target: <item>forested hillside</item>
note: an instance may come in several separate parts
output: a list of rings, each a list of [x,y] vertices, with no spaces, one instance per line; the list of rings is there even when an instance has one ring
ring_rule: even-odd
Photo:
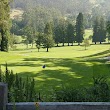
[[[76,14],[80,12],[89,13],[95,14],[97,13],[106,15],[104,14],[107,14],[110,10],[110,4],[109,0],[15,0],[13,6],[14,8],[19,7],[24,9],[28,7],[28,8],[32,6],[32,7],[36,7],[35,6],[40,4],[41,5],[48,7],[56,8],[60,10],[63,13],[69,13]]]

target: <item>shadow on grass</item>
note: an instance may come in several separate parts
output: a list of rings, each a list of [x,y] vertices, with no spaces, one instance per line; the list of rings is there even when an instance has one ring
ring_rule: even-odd
[[[8,66],[10,67],[12,67],[17,66],[15,67],[20,66],[26,66],[33,67],[42,66],[39,64],[35,64],[32,62],[18,62],[14,63],[9,63]],[[5,66],[5,64],[1,64],[4,66]]]
[[[88,56],[80,57],[76,57],[79,58],[83,58],[90,57],[94,57],[102,55],[106,56],[105,57],[110,54],[110,50],[105,50],[105,51],[97,53],[98,54],[93,54]]]
[[[24,72],[20,72],[19,75],[25,78],[26,76],[33,77],[34,77],[36,82],[36,86],[37,90],[41,92],[45,91],[45,94],[49,94],[50,93],[49,91],[53,88],[58,88],[62,86],[63,85],[67,85],[75,87],[83,87],[90,86],[92,83],[93,82],[92,77],[96,75],[103,75],[109,77],[110,77],[110,68],[109,68],[105,65],[94,62],[87,62],[89,61],[84,62],[80,60],[71,59],[67,58],[63,59],[59,58],[26,58],[20,63],[14,63],[8,64],[10,68],[10,66],[12,66],[16,68],[19,66],[29,66],[26,68],[30,68],[30,71]],[[35,67],[36,68],[36,72],[33,73],[31,70],[31,67]],[[46,66],[46,68],[44,69],[42,68],[42,64],[45,64]],[[40,71],[37,71],[37,68],[40,68]]]

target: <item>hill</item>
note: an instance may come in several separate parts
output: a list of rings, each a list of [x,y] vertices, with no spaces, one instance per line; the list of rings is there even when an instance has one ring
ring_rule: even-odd
[[[15,0],[13,4],[13,7],[17,8],[18,7],[25,9],[31,7],[35,7],[36,5],[40,5],[48,7],[56,8],[60,10],[63,13],[70,13],[74,14],[72,13],[76,14],[80,12],[88,13],[92,13],[107,14],[109,12],[110,8],[110,6],[109,8],[110,4],[109,0]]]

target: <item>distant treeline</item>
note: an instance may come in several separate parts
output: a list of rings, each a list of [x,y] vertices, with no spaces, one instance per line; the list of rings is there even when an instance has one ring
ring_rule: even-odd
[[[9,47],[13,47],[15,41],[14,40],[14,35],[18,35],[22,36],[24,40],[23,42],[27,45],[32,42],[32,46],[35,42],[38,49],[40,49],[40,45],[43,45],[47,50],[48,52],[48,48],[52,47],[54,44],[55,43],[56,43],[58,47],[59,42],[60,44],[61,42],[64,47],[64,43],[68,43],[68,47],[70,45],[75,45],[73,44],[74,42],[78,43],[79,46],[83,41],[84,39],[85,29],[89,28],[93,29],[93,34],[92,36],[88,36],[88,38],[91,38],[94,43],[101,42],[99,43],[105,42],[105,40],[107,37],[109,41],[110,37],[110,22],[108,18],[107,20],[108,15],[104,13],[104,16],[103,14],[99,14],[98,12],[94,14],[88,13],[83,12],[82,14],[83,10],[82,8],[82,12],[76,14],[66,13],[67,14],[62,13],[59,9],[57,9],[50,7],[47,8],[46,6],[36,4],[38,5],[36,7],[36,5],[32,7],[30,6],[30,2],[27,4],[23,15],[22,18],[16,18],[12,20],[9,19],[10,6],[9,8],[10,1],[8,0],[2,0],[4,1],[0,1],[1,10],[0,25],[0,34],[1,32],[0,39],[0,47],[1,51],[8,51]],[[89,2],[85,1],[81,2],[78,1],[77,3],[83,3],[87,4]],[[101,5],[107,3],[107,1],[105,2],[101,2],[100,1]],[[46,0],[45,3],[48,3]],[[96,12],[96,10],[92,11],[95,12]],[[61,3],[63,3],[63,0],[62,1]],[[43,1],[40,2],[44,3]],[[21,2],[20,0],[19,3]],[[33,3],[36,1],[32,2]],[[14,1],[13,4],[14,6]]]
[[[27,8],[37,7],[35,6],[39,5],[47,7],[54,8],[58,9],[61,13],[66,14],[70,14],[75,15],[79,13],[80,12],[84,13],[88,13],[94,16],[95,15],[99,14],[100,15],[104,15],[108,16],[110,8],[110,6],[109,8],[110,4],[109,0],[44,0],[46,1],[42,0],[14,0],[13,5],[10,5],[15,8],[19,7],[23,9],[24,11]]]
[[[93,35],[89,36],[88,35],[88,40],[93,40],[91,41],[95,43],[100,42],[100,44],[105,41],[106,38],[110,39],[109,30],[109,21],[106,20],[104,16],[98,16],[94,17],[94,20],[89,22],[89,17],[88,17],[82,13],[79,13],[76,17],[68,16],[64,17],[59,11],[54,9],[42,7],[43,6],[39,6],[33,9],[28,9],[28,10],[24,12],[22,19],[15,19],[12,21],[12,25],[11,32],[12,33],[16,35],[21,35],[26,40],[24,41],[27,45],[32,42],[32,46],[35,42],[38,49],[40,49],[40,46],[45,44],[47,45],[43,47],[49,48],[53,46],[53,40],[57,45],[61,42],[63,47],[66,44],[64,43],[68,43],[68,47],[70,45],[72,45],[73,47],[74,43],[78,43],[79,46],[83,41],[84,39],[85,29],[87,29],[87,27],[93,30]],[[50,32],[45,32],[45,30],[47,30]],[[51,36],[51,40],[50,38],[49,36]],[[88,24],[87,25],[87,20],[88,22]],[[47,35],[48,37],[48,38],[46,37]],[[85,18],[88,18],[88,20],[87,19]],[[48,28],[47,26],[48,24]]]

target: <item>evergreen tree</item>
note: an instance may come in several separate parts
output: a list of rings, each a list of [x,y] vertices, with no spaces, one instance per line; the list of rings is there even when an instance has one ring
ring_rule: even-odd
[[[82,43],[83,40],[84,30],[83,15],[82,12],[81,14],[80,12],[78,16],[77,15],[76,24],[76,40],[78,43],[79,46],[81,42]]]
[[[106,35],[106,27],[105,22],[102,16],[100,19],[99,17],[96,17],[95,22],[94,20],[93,34],[93,43],[94,41],[96,45],[96,42],[100,42],[100,44],[105,41]]]
[[[95,42],[96,45],[96,42],[100,41],[99,40],[99,35],[100,25],[99,18],[97,16],[94,22],[93,30],[93,34],[92,41]]]
[[[66,40],[66,36],[67,32],[66,34],[67,26],[67,21],[66,23],[65,19],[61,19],[59,23],[59,31],[60,41],[62,44],[63,47],[65,45],[63,44],[67,41],[64,40]]]
[[[51,23],[47,23],[44,30],[44,35],[43,42],[44,48],[47,48],[47,53],[49,48],[50,48],[54,45],[53,32],[52,33]]]
[[[0,26],[1,40],[1,51],[8,51],[8,44],[9,30],[10,25],[9,24],[9,15],[10,9],[9,4],[9,0],[4,0],[0,1]]]
[[[32,44],[32,49],[33,47],[34,42],[35,38],[35,35],[36,33],[34,29],[32,29],[34,28],[30,26],[26,26],[24,29],[24,35],[28,36],[27,37],[26,40],[27,42]]]
[[[108,20],[107,23],[106,29],[107,33],[108,41],[109,43],[110,37],[110,20]]]
[[[36,42],[36,46],[38,50],[39,53],[39,50],[43,41],[43,34],[42,33],[38,33],[37,36],[37,40],[34,42]]]
[[[106,38],[106,27],[105,22],[103,16],[102,18],[101,16],[100,21],[99,34],[99,41],[101,45],[101,42],[104,42]]]
[[[61,35],[60,37],[61,33],[60,27],[61,26],[57,25],[54,30],[54,36],[55,42],[57,45],[58,48],[58,45],[61,41]]]
[[[75,30],[74,32],[74,27],[70,22],[67,27],[67,37],[68,47],[70,42],[71,43],[72,43],[73,46],[74,37],[75,35],[74,36],[75,32],[74,34]]]

